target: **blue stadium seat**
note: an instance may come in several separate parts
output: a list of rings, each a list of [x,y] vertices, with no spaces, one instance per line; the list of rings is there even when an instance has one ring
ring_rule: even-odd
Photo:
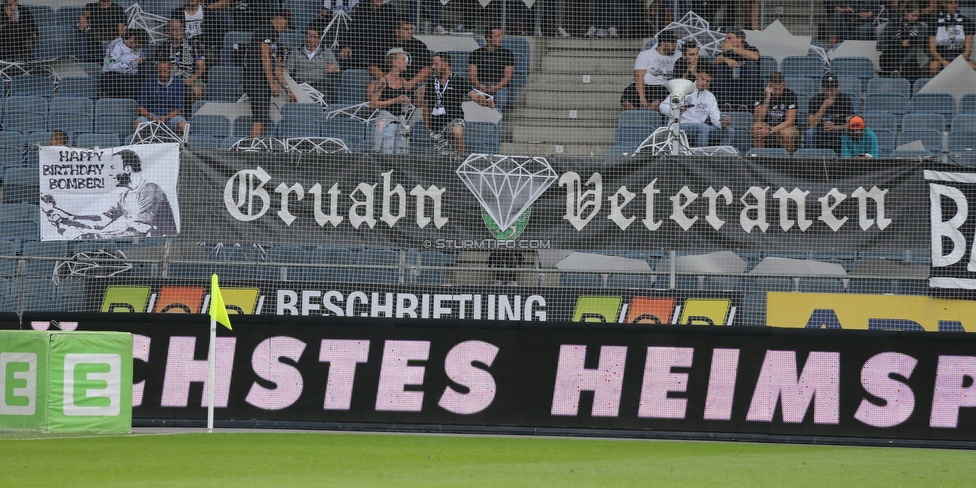
[[[36,205],[25,203],[17,203],[11,204],[4,202],[0,207],[0,239],[11,240],[20,243],[39,240],[39,210]],[[37,178],[37,171],[33,169],[33,175]],[[6,191],[3,198],[7,199]],[[34,200],[39,200],[39,195]]]
[[[760,74],[764,82],[768,81],[768,78],[771,73],[779,70],[779,64],[777,59],[773,57],[769,56],[761,56],[759,66],[760,64]]]
[[[25,142],[23,136],[20,132],[12,131],[13,130],[8,131],[4,130],[5,131],[0,131],[0,145],[15,146],[19,146],[23,147]]]
[[[868,127],[874,130],[887,130],[895,132],[899,131],[899,118],[893,114],[886,112],[866,112],[860,114]]]
[[[943,136],[942,132],[931,130],[903,130],[898,137],[898,146],[918,140],[920,140],[927,151],[935,153],[941,153],[943,146]]]
[[[49,107],[48,131],[62,130],[70,134],[87,133],[92,132],[93,122],[93,103],[87,98],[61,96],[51,100]]]
[[[76,146],[84,148],[91,148],[95,147],[104,148],[116,147],[121,145],[121,144],[118,134],[114,133],[108,133],[104,134],[96,133],[91,133],[87,134],[81,134],[77,136]]]
[[[271,262],[293,264],[308,264],[308,253],[304,248],[294,245],[273,245],[268,252],[268,260]],[[280,269],[284,272],[279,275],[277,279],[298,281],[303,279],[305,266],[284,266]]]
[[[561,273],[559,277],[559,286],[563,287],[586,288],[604,288],[604,283],[602,275],[598,273]]]
[[[279,39],[281,44],[292,52],[291,56],[299,53],[301,48],[304,44],[304,30],[294,28],[296,27],[292,24],[290,29],[282,33]]]
[[[0,175],[2,175],[2,171],[11,168],[17,168],[23,166],[24,157],[23,146],[18,146],[0,145]]]
[[[0,256],[7,256],[5,257],[0,257],[0,277],[6,278],[14,276],[16,273],[16,266],[17,262],[15,256],[18,251],[18,244],[12,240],[0,237]]]
[[[3,183],[3,203],[33,203],[40,201],[39,177],[37,168],[20,167],[4,168]]]
[[[44,5],[20,5],[20,8],[25,8],[29,10],[33,18],[35,23],[38,27],[43,26],[53,26],[57,24],[55,11],[52,7]]]
[[[231,135],[230,122],[228,118],[222,115],[195,115],[190,118],[190,134],[204,134],[223,138]]]
[[[960,153],[976,151],[976,130],[971,130],[969,131],[954,131],[949,133],[948,142],[948,149],[950,153]]]
[[[651,129],[652,131],[664,124],[663,115],[656,111],[638,110],[623,110],[618,116],[618,127],[646,127]]]
[[[356,282],[369,283],[398,283],[400,280],[400,252],[390,249],[365,249],[359,253],[357,264],[363,266],[382,266],[375,268],[362,268],[354,273]]]
[[[315,2],[310,2],[302,0],[285,0],[282,3],[282,8],[290,13],[290,27],[300,32],[304,32],[307,25],[313,20],[317,18],[322,5]]]
[[[3,128],[8,131],[17,131],[23,133],[27,133],[46,130],[47,122],[46,118],[48,103],[46,98],[35,96],[12,96],[5,99],[3,111]]]
[[[873,78],[875,74],[874,63],[871,59],[864,57],[840,57],[830,60],[830,71],[837,76],[854,76],[865,82]]]
[[[859,103],[862,98],[862,83],[860,79],[854,76],[837,76],[839,84],[839,92],[846,94],[854,101]]]
[[[909,99],[907,95],[891,93],[871,93],[869,92],[866,97],[863,112],[889,112],[896,115],[903,115],[908,112],[909,106]]]
[[[807,56],[786,56],[781,63],[781,70],[785,76],[807,77],[816,80],[820,80],[825,73],[823,61],[819,57]]]
[[[526,83],[531,69],[531,49],[528,40],[522,37],[511,36],[503,39],[502,47],[509,49],[513,52],[515,59],[515,68],[512,81],[513,88],[517,87]],[[468,72],[465,69],[464,73]]]
[[[243,94],[242,68],[236,66],[218,65],[208,69],[208,79],[206,93],[207,99],[212,101],[227,102],[237,102]]]
[[[309,263],[314,264],[339,265],[351,265],[357,262],[357,253],[347,248],[328,246],[320,246],[313,250],[309,255]],[[354,269],[350,268],[343,268],[338,267],[310,267],[305,270],[304,279],[308,281],[343,282],[348,282],[353,277]]]
[[[317,137],[321,130],[321,126],[324,122],[325,118],[325,112],[321,106],[317,104],[311,103],[302,104],[289,102],[284,105],[281,110],[282,118],[279,122],[277,130],[279,137]]]
[[[261,250],[253,246],[223,246],[216,254],[217,261],[223,263],[239,263],[237,264],[217,264],[213,266],[213,272],[228,280],[244,280],[273,279],[277,278],[276,269],[271,267],[256,265],[254,263],[264,262],[264,257]]]
[[[959,112],[969,114],[976,114],[976,94],[966,94],[960,99],[960,103]]]
[[[47,258],[66,257],[68,253],[67,241],[37,241],[33,242],[27,242],[22,245],[22,255],[26,258],[38,257]],[[46,259],[25,259],[23,271],[26,276],[52,276],[57,261]]]
[[[790,158],[790,154],[785,148],[751,148],[746,152],[746,156],[761,158]]]
[[[654,281],[653,277],[645,275],[629,274],[612,274],[608,276],[607,285],[610,288],[625,288],[643,290],[649,290],[654,288]]]
[[[253,118],[249,116],[239,116],[234,120],[232,130],[231,136],[239,138],[249,136]],[[266,126],[266,132],[269,134],[277,134],[277,125],[273,120]]]
[[[85,6],[77,5],[79,6],[62,6],[55,12],[55,24],[62,27],[76,28],[82,14],[85,9]]]
[[[499,150],[501,135],[501,128],[499,124],[488,122],[468,122],[465,128],[464,134],[466,142],[466,148],[469,153],[474,153],[497,154]]]
[[[924,78],[919,78],[913,83],[912,88],[912,96],[916,95],[928,82],[933,79],[928,77],[922,77]]]
[[[56,90],[59,97],[69,96],[72,97],[82,97],[92,99],[98,98],[98,79],[95,77],[67,77],[61,79]]]
[[[937,113],[942,115],[947,118],[954,116],[956,111],[956,101],[953,95],[948,93],[927,93],[923,94],[919,93],[912,98],[910,108],[912,113]]]
[[[53,97],[55,86],[54,81],[50,76],[42,75],[25,74],[14,76],[11,80],[8,96],[38,96],[48,98]]]
[[[882,156],[888,156],[895,148],[895,132],[891,130],[879,129],[872,129],[876,136],[879,149],[879,154]]]
[[[66,312],[78,312],[86,310],[86,298],[87,294],[85,281],[82,279],[72,278],[61,280],[57,285],[57,301],[56,310]]]
[[[137,117],[137,102],[131,99],[103,98],[97,101],[95,105],[95,123],[94,132],[102,134],[114,133],[122,137],[126,137],[134,132],[134,123]]]
[[[434,250],[435,251],[423,251],[419,253],[419,264],[421,267],[442,268],[452,265],[456,262],[456,255],[452,253],[446,253]],[[420,269],[418,274],[414,280],[415,283],[420,284],[440,285],[445,283],[446,273],[445,269]]]
[[[637,127],[618,127],[615,131],[615,136],[614,145],[627,147],[631,146],[635,148],[641,144],[646,138],[652,134],[655,128]]]
[[[235,66],[237,61],[243,58],[244,51],[252,36],[253,32],[243,31],[229,31],[224,34],[220,57],[220,65],[225,66]]]
[[[952,118],[951,129],[953,132],[960,131],[976,131],[976,114],[970,113],[961,113]]]
[[[49,25],[49,26],[38,26],[38,36],[35,43],[33,58],[36,61],[42,61],[51,60],[60,57],[74,56],[79,58],[80,52],[79,46],[82,41],[81,34],[76,28],[62,27],[61,26]]]
[[[22,282],[22,289],[21,298],[23,301],[24,310],[33,311],[52,311],[56,310],[57,304],[57,286],[51,278],[29,277],[21,278]]]
[[[360,120],[347,118],[335,117],[325,121],[322,127],[321,137],[341,138],[352,152],[362,152],[366,146],[365,139],[365,126]]]
[[[867,82],[866,92],[868,95],[875,94],[894,94],[903,95],[907,97],[912,94],[912,85],[906,78],[873,78]]]
[[[942,132],[946,132],[946,122],[945,117],[937,113],[920,113],[916,112],[907,114],[902,119],[901,126],[902,130],[935,130]]]
[[[339,86],[337,90],[337,104],[344,105],[352,105],[362,103],[368,101],[366,97],[366,88],[373,78],[366,69],[347,69],[340,74]]]
[[[819,91],[819,82],[815,81],[811,78],[803,76],[787,76],[785,79],[786,88],[790,89],[799,95],[803,95],[811,97]]]

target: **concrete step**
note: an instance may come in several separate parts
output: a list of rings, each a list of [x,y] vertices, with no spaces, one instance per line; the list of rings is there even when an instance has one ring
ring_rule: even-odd
[[[621,109],[618,107],[609,107],[609,108],[597,110],[577,110],[575,119],[570,118],[569,110],[534,109],[530,108],[520,110],[510,116],[506,116],[507,120],[519,121],[524,120],[573,120],[602,121],[616,123]]]
[[[556,144],[539,144],[517,143],[502,143],[499,151],[503,154],[536,156],[550,156],[560,154],[603,156],[608,145],[594,144],[560,144],[562,152],[558,154]]]
[[[617,118],[616,114],[608,114],[603,118],[585,119],[577,118],[573,119],[569,118],[563,113],[561,117],[545,117],[527,118],[521,117],[515,118],[511,118],[505,123],[510,123],[514,127],[536,127],[557,129],[568,128],[588,128],[601,129],[609,127],[616,127],[617,123]]]
[[[629,73],[592,75],[562,74],[534,73],[529,76],[528,82],[525,86],[525,89],[536,87],[552,87],[549,89],[562,89],[568,87],[580,91],[597,91],[605,88],[609,86],[615,87],[619,86],[622,88],[633,81],[633,73],[631,69]],[[589,83],[584,82],[584,76],[589,76]]]
[[[556,130],[550,127],[513,127],[513,142],[522,142],[526,143],[535,142],[557,144],[596,144],[611,145],[614,140],[614,128],[610,127],[599,128],[591,127],[567,127]]]
[[[560,94],[558,91],[550,93],[542,93],[526,97],[524,109],[549,109],[557,111],[566,110],[619,110],[620,93],[614,92],[600,92],[588,94],[584,96]]]
[[[625,75],[633,73],[634,57],[609,58],[602,56],[582,56],[550,55],[541,59],[541,72],[551,74],[602,74]]]
[[[558,38],[545,38],[545,43],[543,47],[549,51],[549,55],[564,51],[581,52],[589,51],[612,52],[626,51],[634,55],[642,49],[644,43],[641,39],[604,39],[570,38],[566,39]]]

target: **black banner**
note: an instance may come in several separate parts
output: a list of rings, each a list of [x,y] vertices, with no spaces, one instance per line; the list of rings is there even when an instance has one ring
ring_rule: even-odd
[[[243,317],[235,320],[233,332],[221,328],[217,341],[216,418],[220,420],[382,423],[445,426],[550,428],[752,434],[825,437],[976,441],[976,358],[971,335],[790,330],[767,328],[649,326],[606,324],[479,323],[477,327],[461,327],[461,322],[300,317]],[[75,321],[79,330],[120,330],[135,333],[134,419],[205,419],[204,385],[207,377],[208,317],[128,314],[55,315],[27,313],[24,318],[36,328],[46,327],[46,320]]]
[[[557,180],[531,206],[523,231],[508,248],[753,250],[918,249],[928,248],[925,189],[920,164],[901,161],[771,162],[749,159],[710,158],[638,159],[608,166],[601,161],[573,159],[550,159]],[[489,249],[498,243],[485,221],[480,203],[455,173],[459,163],[445,158],[409,156],[280,154],[200,151],[183,152],[180,199],[185,239],[209,242],[317,245],[322,243],[427,249]]]

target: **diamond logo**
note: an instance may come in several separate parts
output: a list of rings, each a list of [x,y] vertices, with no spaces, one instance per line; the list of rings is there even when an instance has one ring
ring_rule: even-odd
[[[557,179],[557,175],[545,158],[536,157],[472,154],[456,170],[457,174],[501,230],[505,230],[512,226],[527,208],[545,192]]]

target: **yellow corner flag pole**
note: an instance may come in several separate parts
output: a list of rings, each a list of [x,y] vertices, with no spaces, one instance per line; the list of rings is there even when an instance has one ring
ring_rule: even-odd
[[[211,281],[211,299],[209,308],[210,322],[210,343],[208,359],[208,367],[209,371],[208,382],[208,420],[207,424],[208,432],[212,432],[214,420],[214,392],[216,389],[215,370],[216,354],[216,324],[219,322],[230,330],[232,329],[225,305],[218,284],[218,274],[212,274]]]

